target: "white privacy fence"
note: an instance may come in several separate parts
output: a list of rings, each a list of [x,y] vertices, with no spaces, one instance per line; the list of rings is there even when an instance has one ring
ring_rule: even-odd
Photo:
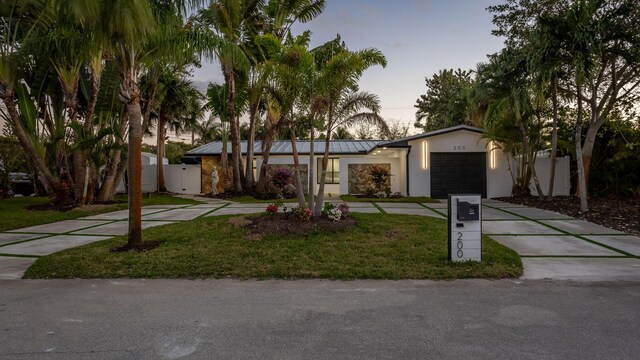
[[[554,180],[554,195],[566,196],[570,195],[571,188],[570,175],[570,157],[568,156],[556,158],[556,168]],[[544,194],[548,193],[551,169],[551,158],[546,156],[538,156],[535,163],[535,168]],[[534,183],[532,179],[530,186],[531,194],[537,195],[537,191]]]
[[[200,165],[189,165],[181,164],[179,165],[164,165],[164,176],[166,188],[169,192],[181,194],[199,194],[201,191],[201,172]],[[157,191],[157,165],[142,165],[142,192],[153,192]],[[122,193],[127,192],[122,181],[117,188],[117,192]]]

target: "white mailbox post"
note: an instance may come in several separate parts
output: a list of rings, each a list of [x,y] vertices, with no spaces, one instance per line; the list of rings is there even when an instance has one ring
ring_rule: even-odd
[[[482,227],[481,225],[482,213],[481,195],[449,195],[448,202],[448,257],[449,261],[457,262],[464,261],[481,261],[481,248],[482,250],[481,233]]]

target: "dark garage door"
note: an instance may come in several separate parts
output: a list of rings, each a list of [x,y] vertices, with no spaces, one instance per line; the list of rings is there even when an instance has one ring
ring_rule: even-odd
[[[431,197],[436,198],[446,198],[450,194],[481,194],[483,198],[486,197],[486,153],[482,152],[469,152],[465,153],[430,153],[431,179]]]

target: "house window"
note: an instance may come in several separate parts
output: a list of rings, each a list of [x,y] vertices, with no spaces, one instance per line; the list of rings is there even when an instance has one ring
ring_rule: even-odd
[[[339,184],[340,182],[339,162],[339,158],[329,158],[328,160],[325,184]],[[317,182],[319,185],[321,181],[322,171],[322,158],[318,158],[317,167]]]

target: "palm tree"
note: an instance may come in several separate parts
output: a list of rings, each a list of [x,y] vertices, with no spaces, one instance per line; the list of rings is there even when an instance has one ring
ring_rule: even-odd
[[[355,138],[354,137],[349,131],[346,127],[339,127],[333,132],[332,136],[334,139],[341,140],[352,140]]]
[[[228,91],[226,103],[226,109],[231,126],[233,181],[233,188],[235,192],[242,192],[242,162],[239,127],[239,113],[236,108],[236,79],[238,72],[247,72],[250,65],[242,46],[244,38],[248,36],[254,31],[251,20],[255,18],[259,9],[260,0],[212,0],[208,8],[202,10],[199,14],[200,22],[212,28],[222,39],[222,44],[216,48],[216,54],[220,62],[221,68]]]
[[[190,81],[178,77],[174,74],[165,74],[160,81],[163,89],[162,100],[160,104],[157,119],[157,188],[158,192],[167,192],[165,184],[163,158],[164,158],[167,128],[169,128],[177,134],[193,126],[198,123],[198,119],[202,117],[203,109],[201,102],[203,98],[202,94],[194,87]]]
[[[386,123],[378,114],[380,108],[377,96],[364,92],[358,92],[358,81],[365,70],[374,65],[386,66],[386,60],[383,54],[377,49],[367,49],[355,52],[347,51],[345,46],[334,47],[334,43],[340,41],[339,36],[336,40],[313,50],[319,73],[317,77],[317,96],[324,98],[327,105],[324,116],[325,122],[322,126],[326,129],[325,148],[322,164],[322,169],[318,194],[318,201],[315,205],[314,216],[319,216],[322,212],[327,168],[328,164],[331,135],[338,127],[349,126],[360,123],[366,123],[379,127],[384,131],[388,130]],[[369,110],[362,113],[361,110]]]
[[[28,87],[22,82],[31,65],[43,57],[33,53],[31,44],[40,40],[42,35],[50,30],[53,25],[56,10],[46,1],[33,1],[24,1],[2,2],[0,6],[0,13],[2,20],[0,39],[0,95],[7,110],[13,131],[31,162],[39,173],[39,178],[47,189],[53,194],[52,203],[59,203],[68,201],[68,195],[58,175],[50,170],[46,156],[45,144],[38,130],[38,121],[37,110]]]

